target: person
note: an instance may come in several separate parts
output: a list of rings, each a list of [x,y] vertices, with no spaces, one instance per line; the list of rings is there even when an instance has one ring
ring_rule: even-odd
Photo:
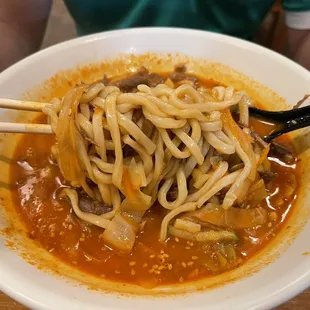
[[[250,40],[254,36],[267,13],[274,4],[274,0],[145,0],[64,0],[76,23],[78,34],[82,35],[107,30],[135,27],[158,26],[182,27],[214,31]],[[51,7],[52,0],[0,0],[0,30],[2,41],[0,52],[0,71],[26,56],[38,50],[42,41]],[[288,31],[287,40],[288,48],[291,58],[310,70],[310,0],[282,0],[282,4],[285,10],[285,19]]]

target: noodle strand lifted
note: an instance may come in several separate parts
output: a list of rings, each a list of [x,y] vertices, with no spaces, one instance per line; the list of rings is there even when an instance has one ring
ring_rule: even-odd
[[[254,150],[249,131],[242,130],[231,115],[231,110],[238,111],[240,124],[245,127],[249,127],[248,98],[244,92],[235,92],[233,88],[219,86],[212,89],[198,88],[189,82],[178,85],[169,80],[154,87],[140,84],[133,93],[125,93],[115,86],[106,86],[102,83],[77,86],[61,100],[56,100],[43,110],[49,117],[58,142],[52,147],[52,152],[68,185],[63,194],[69,198],[74,212],[80,219],[105,229],[102,236],[108,245],[123,252],[130,252],[144,214],[157,200],[167,213],[162,223],[159,239],[164,242],[170,233],[199,241],[213,239],[216,234],[212,230],[212,236],[208,236],[206,231],[193,232],[193,228],[200,229],[201,225],[192,223],[188,219],[195,210],[207,208],[211,204],[226,210],[246,202],[248,189],[260,179],[255,170],[261,151]],[[89,214],[79,209],[79,197],[86,194],[92,198],[101,201],[109,210],[100,214]],[[178,219],[178,227],[169,228],[174,219],[180,216],[187,216],[187,220]],[[181,231],[187,225],[192,229],[186,233]],[[225,239],[234,234],[224,233]]]

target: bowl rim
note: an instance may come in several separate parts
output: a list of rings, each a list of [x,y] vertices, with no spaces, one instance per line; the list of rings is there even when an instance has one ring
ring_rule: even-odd
[[[100,32],[76,38],[48,47],[29,56],[23,59],[0,73],[0,83],[5,80],[12,77],[25,66],[34,63],[38,60],[49,56],[54,53],[58,53],[65,49],[94,41],[124,36],[134,33],[143,35],[150,34],[158,34],[162,33],[169,34],[189,34],[196,37],[208,37],[220,41],[224,41],[229,44],[247,49],[249,52],[254,51],[280,61],[286,66],[288,70],[293,70],[298,72],[302,78],[310,81],[310,72],[295,62],[284,56],[255,43],[227,35],[201,30],[197,30],[184,28],[164,27],[144,27],[140,28],[136,28],[116,30]],[[266,295],[264,301],[257,298],[257,302],[254,306],[253,303],[248,304],[249,309],[268,309],[276,306],[286,301],[300,293],[310,286],[310,269],[303,271],[303,274],[283,287]],[[14,281],[10,283],[0,281],[0,288],[4,293],[32,309],[53,309],[45,304],[26,295],[27,289],[16,289],[11,285]],[[192,309],[204,309],[202,307],[194,305]],[[0,263],[0,272],[2,268]]]
[[[22,59],[4,70],[0,74],[0,79],[3,79],[6,75],[9,76],[19,69],[37,59],[47,56],[52,53],[61,51],[69,47],[73,47],[82,43],[86,44],[93,41],[102,40],[106,38],[121,36],[132,33],[150,34],[155,33],[179,33],[190,34],[201,37],[208,36],[211,38],[217,38],[218,41],[225,41],[228,43],[236,46],[245,47],[250,51],[255,50],[262,53],[262,54],[269,55],[283,62],[293,70],[298,70],[301,74],[309,76],[309,71],[297,63],[285,56],[272,50],[253,42],[228,35],[209,31],[185,28],[177,27],[138,27],[136,28],[124,29],[105,31],[78,37],[47,47],[32,54]]]

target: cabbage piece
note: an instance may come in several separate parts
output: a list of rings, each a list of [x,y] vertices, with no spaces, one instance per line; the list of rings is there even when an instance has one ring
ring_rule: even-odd
[[[222,115],[223,121],[229,128],[232,134],[238,142],[239,142],[242,149],[247,155],[249,158],[251,163],[253,163],[248,178],[252,181],[254,180],[256,172],[256,166],[253,164],[256,163],[256,158],[253,150],[251,137],[242,130],[234,120],[229,109],[225,109],[227,110],[222,111]]]
[[[116,214],[112,220],[110,224],[101,236],[110,247],[117,250],[122,253],[131,253],[135,240],[136,236],[139,230],[139,224],[143,215],[144,214],[140,212],[132,213],[121,212]]]
[[[178,229],[184,230],[189,232],[194,233],[201,231],[201,225],[197,223],[195,223],[189,220],[181,219],[176,219],[175,224],[174,222],[174,227]]]
[[[141,184],[142,180],[140,176],[137,172],[138,167],[133,159],[129,167],[130,168],[124,167],[123,170],[123,177],[122,179],[123,191],[126,197],[121,205],[121,210],[128,211],[132,210],[133,211],[146,211],[151,205],[152,197],[143,193],[140,189]]]
[[[142,180],[137,171],[137,165],[134,159],[128,167],[123,168],[122,184],[124,193],[126,197],[122,202],[120,206],[120,212],[115,215],[107,229],[103,232],[102,237],[108,245],[122,253],[130,253],[134,245],[135,239],[140,227],[141,220],[145,212],[151,205],[151,201],[152,197],[143,193],[140,189]]]
[[[237,256],[237,253],[235,249],[235,245],[227,243],[222,242],[215,245],[208,246],[205,251],[206,255],[201,258],[201,260],[205,266],[213,273],[218,273],[226,271],[232,268],[238,266],[242,262],[242,258]]]
[[[254,183],[250,186],[246,200],[248,204],[252,207],[254,207],[256,206],[267,197],[267,194],[264,181],[265,180],[261,179],[260,180]]]
[[[268,214],[267,210],[261,207],[256,208],[244,209],[240,208],[232,207],[226,210],[219,206],[212,204],[208,204],[199,210],[193,212],[188,215],[199,220],[203,222],[207,222],[218,226],[225,227],[230,227],[236,229],[252,228],[261,225],[266,224],[268,220]]]
[[[59,117],[55,134],[57,138],[58,148],[60,151],[58,155],[58,164],[64,178],[69,181],[81,185],[86,177],[81,164],[79,161],[78,154],[79,151],[77,146],[77,142],[80,137],[80,133],[77,131],[75,120],[80,99],[84,91],[84,87],[77,87],[71,91],[64,97],[62,107],[59,114]]]
[[[234,247],[235,246],[229,245],[223,245],[222,243],[221,248],[221,252],[228,260],[229,261],[233,261],[237,259],[237,256],[236,251]]]
[[[143,212],[147,210],[151,205],[151,201],[152,197],[148,195],[145,194],[139,190],[138,189],[135,193],[134,199],[126,198],[125,198],[121,204],[121,210],[128,211],[139,211]]]
[[[244,168],[232,185],[225,196],[223,203],[223,208],[227,209],[231,207],[236,200],[238,203],[242,203],[246,197],[247,192],[250,185],[255,180],[256,172],[256,157],[252,147],[252,141],[251,137],[242,130],[234,120],[229,109],[222,111],[223,126],[224,130],[230,138],[232,138],[236,147],[236,152],[244,163]]]
[[[213,230],[206,231],[194,233],[189,232],[184,230],[178,229],[172,226],[168,226],[168,232],[169,234],[182,239],[199,242],[212,242],[231,241],[235,241],[239,240],[235,232],[226,230],[215,231]]]

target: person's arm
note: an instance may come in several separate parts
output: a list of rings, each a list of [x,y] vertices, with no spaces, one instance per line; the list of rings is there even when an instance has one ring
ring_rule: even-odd
[[[285,19],[288,30],[288,48],[289,56],[294,60],[309,70],[310,70],[310,0],[283,0],[283,6],[285,10]]]
[[[310,70],[310,30],[301,30],[295,29],[288,27],[288,44],[289,56],[295,61],[300,64],[307,69]]]
[[[12,64],[38,50],[42,42],[51,6],[51,0],[0,0],[0,33],[1,37],[0,56],[0,72]]]

